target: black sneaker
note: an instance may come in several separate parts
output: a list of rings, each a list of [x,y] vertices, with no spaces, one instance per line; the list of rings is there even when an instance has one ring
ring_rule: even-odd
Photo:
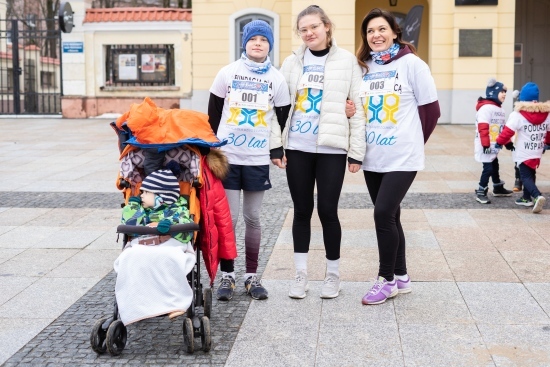
[[[480,202],[482,204],[487,204],[491,202],[487,196],[488,189],[486,188],[484,189],[479,189],[475,190],[476,196],[476,201]]]
[[[247,294],[251,296],[254,300],[263,300],[268,298],[268,292],[261,283],[261,280],[258,279],[256,275],[254,275],[247,278],[244,284],[246,289]]]
[[[516,178],[515,181],[513,189],[514,192],[518,192],[522,191],[522,181],[518,178]]]
[[[236,287],[234,278],[228,275],[223,275],[220,281],[220,284],[217,291],[217,299],[221,301],[228,301],[232,299],[234,294],[234,291]]]
[[[512,196],[513,192],[513,191],[505,189],[504,187],[504,183],[505,182],[501,181],[502,182],[496,185],[493,185],[493,195],[496,197],[507,197]]]

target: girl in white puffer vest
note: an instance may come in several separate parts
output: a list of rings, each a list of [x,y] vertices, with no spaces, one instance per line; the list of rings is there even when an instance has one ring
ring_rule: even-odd
[[[353,173],[359,171],[365,151],[365,116],[360,109],[348,120],[345,111],[347,98],[360,107],[359,90],[361,71],[353,54],[337,47],[332,37],[333,25],[324,11],[318,6],[310,5],[297,16],[296,27],[304,44],[284,61],[281,70],[289,86],[292,106],[290,115],[282,132],[282,138],[272,143],[284,146],[288,184],[294,205],[293,236],[296,277],[288,295],[293,298],[304,298],[308,289],[307,272],[307,262],[311,233],[311,218],[314,207],[314,189],[317,185],[318,201],[318,213],[322,224],[327,263],[327,274],[321,292],[321,298],[333,298],[338,296],[340,287],[339,269],[341,229],[337,211],[346,168],[346,157],[349,171]]]

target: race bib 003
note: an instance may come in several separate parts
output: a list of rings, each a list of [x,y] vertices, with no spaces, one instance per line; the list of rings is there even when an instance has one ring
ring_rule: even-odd
[[[393,90],[397,73],[397,70],[392,71],[378,72],[370,74],[366,74],[363,78],[360,89],[360,97],[364,97],[376,95],[382,95],[389,94],[393,93]]]
[[[298,90],[305,89],[307,88],[312,89],[323,90],[324,80],[324,65],[308,65],[304,67],[303,74],[298,85]]]
[[[269,89],[267,83],[237,80],[232,81],[229,103],[229,107],[251,109],[267,111],[269,107]]]

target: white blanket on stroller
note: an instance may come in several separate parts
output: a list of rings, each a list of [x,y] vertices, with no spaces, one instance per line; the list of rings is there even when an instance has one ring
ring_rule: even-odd
[[[121,320],[125,326],[140,320],[177,311],[186,311],[191,304],[193,297],[193,292],[187,281],[186,275],[192,270],[196,260],[196,256],[190,244],[186,247],[173,238],[157,246],[149,246],[130,243],[114,262],[114,269],[117,273],[115,293]]]

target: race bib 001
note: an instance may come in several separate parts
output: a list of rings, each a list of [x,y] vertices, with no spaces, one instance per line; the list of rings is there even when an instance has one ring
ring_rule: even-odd
[[[370,74],[366,74],[363,78],[360,89],[360,97],[364,97],[376,95],[382,95],[389,94],[393,93],[393,90],[397,73],[397,70],[392,71],[378,72]]]
[[[305,89],[307,88],[312,89],[323,90],[324,80],[324,65],[308,65],[303,68],[303,74],[298,85],[298,90]]]
[[[267,83],[254,82],[250,81],[233,80],[232,82],[229,103],[229,107],[251,109],[267,111],[269,107],[269,89]]]

